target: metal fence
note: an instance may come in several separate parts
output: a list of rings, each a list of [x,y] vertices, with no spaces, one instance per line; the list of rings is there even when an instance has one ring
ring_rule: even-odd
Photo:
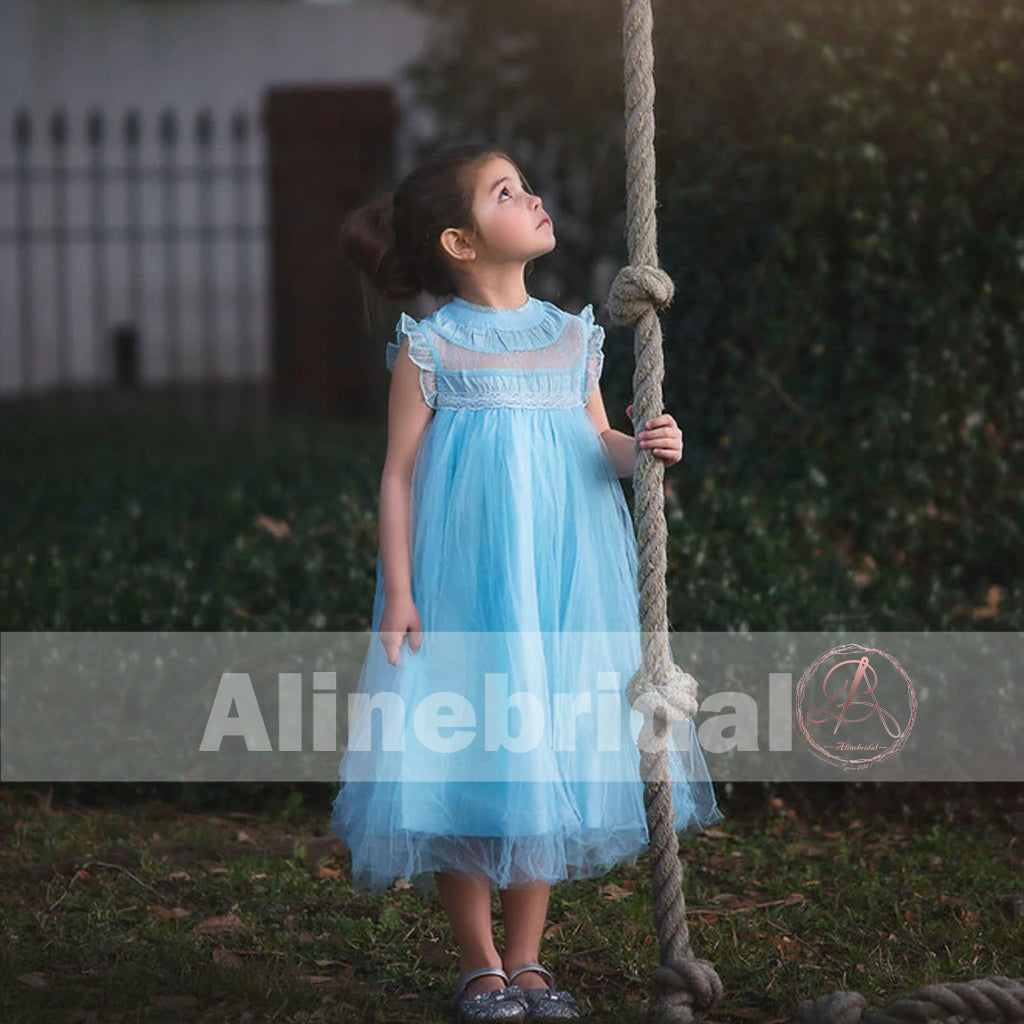
[[[259,382],[268,376],[266,177],[259,120],[243,110],[231,113],[219,131],[213,111],[201,109],[190,122],[171,108],[154,113],[149,132],[142,112],[128,109],[119,119],[94,108],[83,116],[79,135],[65,110],[56,110],[40,126],[30,110],[14,112],[8,144],[0,148],[0,396],[12,397],[73,388]]]

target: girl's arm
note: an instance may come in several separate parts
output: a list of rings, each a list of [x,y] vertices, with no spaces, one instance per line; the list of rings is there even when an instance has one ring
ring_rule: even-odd
[[[632,477],[635,471],[637,454],[634,437],[610,427],[598,385],[585,406],[593,421],[618,477]],[[681,461],[683,453],[683,433],[670,413],[664,413],[648,421],[647,429],[637,432],[636,439],[640,447],[650,449],[653,455],[663,461],[667,467]],[[626,407],[627,415],[632,415],[632,405]]]
[[[617,477],[632,477],[635,467],[634,437],[610,427],[599,384],[592,393],[587,403],[586,408],[605,447]]]
[[[422,437],[434,413],[424,400],[419,381],[419,368],[408,355],[408,340],[404,338],[395,360],[389,394],[387,451],[381,478],[379,506],[379,536],[386,599],[411,598],[410,502],[413,470]]]

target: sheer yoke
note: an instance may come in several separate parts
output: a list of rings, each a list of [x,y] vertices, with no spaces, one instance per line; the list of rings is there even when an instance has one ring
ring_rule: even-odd
[[[396,327],[397,341],[387,343],[387,366],[391,369],[403,340],[407,338],[409,355],[420,368],[420,381],[425,401],[433,408],[567,408],[584,405],[597,385],[603,364],[604,329],[595,323],[591,304],[576,315],[568,314],[552,304],[532,298],[519,310],[493,310],[456,299],[418,323],[403,312]]]

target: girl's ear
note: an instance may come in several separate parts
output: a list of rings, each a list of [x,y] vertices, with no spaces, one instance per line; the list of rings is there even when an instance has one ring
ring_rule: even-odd
[[[446,228],[441,234],[440,239],[441,249],[454,259],[461,261],[468,261],[475,258],[475,251],[471,241],[464,230],[452,228]]]

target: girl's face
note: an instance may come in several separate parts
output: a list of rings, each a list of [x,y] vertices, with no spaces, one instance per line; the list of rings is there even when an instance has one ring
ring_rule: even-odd
[[[475,225],[474,246],[478,257],[498,262],[525,262],[551,251],[555,244],[552,221],[545,212],[540,198],[528,190],[516,166],[505,157],[494,156],[488,158],[477,170],[473,195],[472,210]]]

